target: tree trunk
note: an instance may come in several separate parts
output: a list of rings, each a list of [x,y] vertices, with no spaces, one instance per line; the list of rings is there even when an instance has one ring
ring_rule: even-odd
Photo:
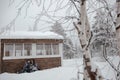
[[[120,0],[116,0],[117,6],[117,13],[116,26],[116,37],[118,41],[118,45],[117,45],[119,49],[119,56],[120,54],[120,34],[119,36],[120,32]]]
[[[83,51],[83,55],[84,69],[84,79],[82,80],[96,80],[96,72],[91,72],[91,61],[90,52],[88,48],[87,47],[89,43],[90,33],[91,35],[90,31],[90,27],[87,16],[86,9],[86,0],[80,0],[82,1],[81,6],[80,13],[81,11],[80,22],[79,21],[80,25],[79,23],[80,27],[79,25],[80,33],[79,37],[81,45]]]

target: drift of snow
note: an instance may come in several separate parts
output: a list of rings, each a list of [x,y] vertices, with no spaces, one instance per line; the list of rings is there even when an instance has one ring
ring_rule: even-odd
[[[96,69],[98,69],[98,74],[100,74],[104,78],[104,80],[116,80],[116,76],[115,75],[116,75],[116,73],[113,68],[110,66],[110,64],[104,60],[101,61],[101,59],[100,58],[96,57],[92,59],[92,71],[95,71]],[[115,67],[117,67],[117,65],[119,64],[120,58],[119,56],[112,56],[112,57],[109,57],[109,60],[114,64]],[[98,59],[99,59],[99,60]],[[100,61],[99,60],[100,60]]]
[[[45,32],[33,31],[18,31],[14,32],[10,32],[0,35],[0,38],[3,39],[63,39],[63,37],[62,36],[57,34],[53,32],[47,31],[49,32]]]
[[[78,80],[83,80],[83,59],[72,59],[70,60],[63,60],[63,63],[61,67],[54,68],[50,69],[42,70],[31,73],[24,73],[20,74],[6,73],[0,74],[0,80],[77,80],[78,74],[77,75],[79,69],[79,75],[80,79]],[[115,72],[107,62],[103,61],[99,61],[97,56],[96,58],[92,59],[92,71],[95,71],[96,67],[97,68],[99,72],[98,72],[104,79],[102,80],[116,80],[115,77],[116,72],[115,74]],[[119,61],[120,61],[120,57],[116,56],[112,56],[114,57],[110,57],[110,60],[113,60],[111,61],[115,64],[113,65],[118,65]]]
[[[81,64],[82,66],[82,60],[78,59],[80,60],[76,59],[72,59],[74,60],[64,60],[63,62],[63,66],[61,67],[54,68],[52,69],[42,70],[31,73],[14,74],[12,73],[4,73],[0,75],[0,80],[75,80],[77,79],[77,75],[78,69],[79,67],[79,71],[82,72],[83,72],[82,69],[83,71]],[[83,80],[83,76],[84,75],[80,74],[80,80]]]

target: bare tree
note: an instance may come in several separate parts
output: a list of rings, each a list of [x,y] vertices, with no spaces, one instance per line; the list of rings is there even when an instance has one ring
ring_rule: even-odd
[[[64,37],[63,46],[64,53],[63,54],[63,58],[65,59],[69,59],[74,58],[75,52],[73,45],[73,44],[70,38],[68,37],[67,36],[65,32],[65,31],[60,23],[56,21],[54,25],[52,26],[50,27],[52,27],[51,31],[56,33]]]
[[[115,27],[113,24],[111,19],[109,15],[108,14],[109,13],[105,13],[102,9],[99,9],[97,14],[95,18],[96,20],[94,24],[93,29],[92,29],[94,34],[93,37],[92,45],[96,47],[92,48],[94,47],[91,47],[93,51],[92,53],[94,56],[92,57],[95,57],[95,54],[98,53],[100,53],[96,55],[102,58],[103,61],[103,58],[105,62],[106,61],[111,67],[112,68],[113,68],[116,73],[115,72],[116,80],[119,80],[120,75],[119,71],[120,65],[119,67],[119,63],[116,65],[109,59],[109,57],[114,56],[118,56],[118,50],[117,45],[116,41],[117,43],[115,32],[116,31],[112,28]],[[106,16],[108,15],[108,17],[105,18],[105,16]],[[119,60],[118,63],[119,62],[120,62]]]
[[[88,46],[89,46],[92,35],[90,29],[90,27],[87,15],[86,10],[86,0],[81,0],[80,9],[81,14],[80,15],[80,19],[77,26],[75,24],[76,30],[77,28],[78,35],[80,42],[83,53],[83,58],[84,66],[83,64],[84,68],[84,80],[96,80],[96,72],[92,72],[91,69],[92,68],[91,65],[91,59],[90,52]]]
[[[116,22],[114,22],[115,18],[114,16],[113,18],[112,11],[111,12],[108,6],[104,6],[106,7],[103,11],[101,8],[102,14],[101,16],[101,12],[97,13],[98,15],[99,13],[99,19],[98,17],[97,21],[94,26],[94,33],[96,33],[94,37],[95,37],[94,42],[95,43],[99,44],[99,46],[101,46],[103,51],[102,54],[105,60],[113,69],[116,73],[115,72],[116,80],[120,80],[120,70],[119,72],[120,68],[120,62],[119,60],[117,64],[114,64],[109,58],[109,57],[114,55],[115,56],[117,55],[119,58],[118,54],[119,50],[119,46],[117,49],[117,46],[116,41],[117,43],[114,27],[115,29]],[[117,16],[117,28],[116,27],[117,31],[117,39],[119,39],[119,34],[118,36],[119,31],[117,30],[119,30],[119,26],[118,25],[119,25],[119,21],[118,20],[119,20],[119,16]],[[105,0],[102,1],[106,4],[107,4]],[[109,53],[111,52],[112,54]],[[100,27],[97,27],[98,26]]]

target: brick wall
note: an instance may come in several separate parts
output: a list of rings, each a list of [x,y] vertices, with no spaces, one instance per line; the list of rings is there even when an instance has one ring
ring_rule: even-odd
[[[60,43],[64,40],[52,39],[2,39],[1,42],[4,43]]]
[[[21,70],[23,67],[27,59],[15,59],[11,60],[4,60],[3,63],[2,68],[3,66],[3,72],[5,72],[16,73],[16,72]],[[36,58],[34,59],[40,69],[40,70],[52,68],[61,66],[61,58],[60,57],[56,57],[54,58]]]
[[[0,62],[1,60],[0,64],[1,66],[0,65],[1,71],[2,72],[8,72],[15,73],[20,70],[21,70],[24,65],[24,64],[26,60],[27,59],[18,59],[6,60],[2,60],[4,51],[4,43],[56,43],[54,44],[62,43],[63,40],[61,40],[55,39],[57,40],[53,39],[41,39],[43,40],[39,39],[2,39],[1,42],[1,53],[0,58],[1,56]],[[61,57],[57,57],[53,58],[38,58],[34,59],[38,65],[41,70],[44,69],[46,69],[60,66],[61,64]]]

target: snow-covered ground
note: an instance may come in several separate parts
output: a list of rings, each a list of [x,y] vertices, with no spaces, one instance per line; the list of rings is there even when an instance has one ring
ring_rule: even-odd
[[[63,60],[63,65],[60,67],[50,69],[38,71],[31,73],[14,74],[12,73],[4,73],[0,74],[0,80],[77,80],[78,74],[77,75],[79,69],[80,74],[79,72],[79,76],[80,80],[83,80],[83,68],[82,63],[83,65],[83,60],[81,59],[72,59],[70,60]],[[93,72],[95,68],[96,70],[96,68],[99,69],[100,72],[99,73],[103,76],[104,80],[116,80],[115,77],[115,72],[110,66],[107,62],[103,61],[99,61],[98,58],[94,58],[93,60],[92,58],[92,62]],[[117,66],[120,60],[120,57],[113,56],[113,57],[109,59],[113,62],[113,64]]]
[[[115,76],[116,73],[114,69],[112,68],[108,62],[104,62],[106,61],[102,59],[101,61],[100,58],[96,57],[97,58],[93,58],[92,61],[92,65],[93,71],[97,68],[98,69],[100,74],[101,74],[104,79],[105,80],[116,80],[116,74]],[[120,60],[120,56],[111,56],[113,57],[109,57],[108,59],[111,63],[112,64],[113,64],[115,68],[118,68],[118,67]],[[120,70],[120,65],[119,67]],[[98,59],[99,59],[99,60],[98,61]]]
[[[13,74],[9,73],[6,73],[0,74],[0,80],[75,80],[77,77],[78,68],[79,66],[79,71],[82,72],[82,69],[83,71],[81,64],[82,66],[82,60],[80,59],[74,59],[70,60],[63,60],[63,64],[62,67],[59,67],[51,69],[44,70],[38,71],[31,73],[14,74],[12,73]],[[82,80],[83,77],[81,73],[80,76],[80,80]]]

